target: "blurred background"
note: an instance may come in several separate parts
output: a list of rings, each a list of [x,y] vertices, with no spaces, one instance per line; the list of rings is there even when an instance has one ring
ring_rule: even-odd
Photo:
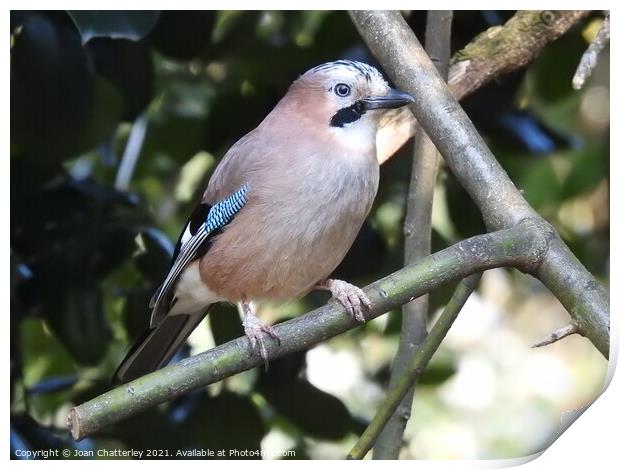
[[[303,353],[272,362],[268,374],[261,369],[248,371],[122,422],[80,442],[73,442],[64,427],[68,409],[109,389],[112,374],[134,339],[146,328],[149,319],[148,300],[166,271],[175,239],[219,159],[231,144],[260,122],[299,74],[320,63],[341,57],[372,62],[345,12],[313,11],[11,12],[11,378],[11,450],[72,449],[263,449],[265,458],[343,458],[373,416],[384,394],[398,341],[400,313],[395,311]],[[538,281],[513,270],[499,269],[487,272],[419,383],[401,457],[424,459],[486,459],[520,457],[543,449],[553,440],[565,413],[590,404],[601,393],[608,363],[588,341],[577,334],[539,350],[529,346],[569,320],[568,314]],[[601,24],[602,15],[595,12],[552,45],[527,69],[501,78],[464,101],[463,106],[530,204],[553,224],[586,267],[608,288],[609,258],[609,58],[607,50],[583,90],[576,92],[569,87],[579,59]],[[403,266],[402,228],[412,149],[411,142],[382,167],[380,188],[372,213],[336,276],[362,286]],[[438,181],[433,216],[433,251],[485,231],[478,210],[445,168]],[[232,306],[219,306],[195,332],[177,360],[243,334],[238,315]],[[506,22],[513,11],[454,12],[452,48],[455,52],[488,27]],[[285,320],[323,304],[329,295],[315,292],[298,302],[260,306],[260,316],[269,323]],[[430,294],[433,319],[451,295],[453,284]],[[424,11],[406,14],[417,35],[422,39],[426,15]]]

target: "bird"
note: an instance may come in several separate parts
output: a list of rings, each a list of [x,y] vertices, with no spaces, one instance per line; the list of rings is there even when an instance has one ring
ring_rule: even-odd
[[[115,373],[115,383],[125,383],[166,365],[215,303],[222,302],[237,304],[243,315],[242,324],[253,353],[259,354],[268,366],[267,342],[280,340],[273,328],[260,320],[254,312],[255,302],[263,300],[282,301],[299,298],[314,289],[328,290],[356,321],[364,321],[364,311],[371,306],[369,298],[361,289],[342,280],[328,278],[349,250],[370,210],[378,189],[379,179],[376,139],[380,118],[385,111],[405,106],[414,101],[411,95],[391,87],[376,68],[366,63],[348,60],[337,60],[312,67],[293,82],[286,93],[259,125],[231,146],[213,172],[202,197],[183,228],[175,249],[169,271],[151,299],[150,327],[129,351]]]

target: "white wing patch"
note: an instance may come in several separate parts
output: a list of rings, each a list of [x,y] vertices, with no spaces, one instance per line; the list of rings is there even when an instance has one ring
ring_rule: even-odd
[[[181,245],[180,249],[182,250],[185,245],[190,238],[191,240],[192,235],[190,229],[190,224],[188,223],[185,230],[182,235],[181,238]]]
[[[168,315],[183,314],[198,312],[202,311],[209,305],[223,300],[215,293],[210,290],[201,279],[199,269],[199,261],[195,261],[186,266],[179,278],[175,286],[174,297],[175,299],[173,307],[169,310]]]

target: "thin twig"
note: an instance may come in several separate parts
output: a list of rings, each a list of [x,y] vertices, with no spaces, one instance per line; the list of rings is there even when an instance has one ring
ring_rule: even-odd
[[[404,224],[404,240],[405,266],[431,254],[431,218],[434,192],[440,161],[440,155],[430,139],[419,126],[416,135],[410,183],[407,201],[407,211]],[[395,357],[390,379],[389,390],[396,386],[406,367],[426,336],[427,331],[428,295],[424,295],[406,304],[402,307],[402,323],[398,349]],[[452,10],[428,11],[425,44],[429,54],[443,78],[447,79],[450,57],[450,46]],[[403,434],[410,416],[415,386],[412,386],[380,435],[374,448],[373,459],[393,460],[398,458]]]
[[[572,85],[575,90],[580,90],[595,68],[598,61],[598,55],[602,52],[609,42],[610,38],[610,18],[608,13],[595,37],[583,55],[578,66],[572,81]]]
[[[481,273],[477,273],[462,280],[434,326],[410,362],[394,388],[391,389],[379,408],[375,416],[349,454],[350,459],[363,459],[368,452],[373,446],[379,434],[395,411],[405,395],[421,374],[445,337],[456,318],[469,297],[476,287],[481,277]]]
[[[117,174],[115,182],[115,188],[122,191],[127,191],[139,156],[141,152],[147,128],[148,121],[146,115],[141,115],[133,124]]]
[[[368,46],[397,86],[417,98],[410,107],[441,153],[452,173],[468,193],[481,212],[486,225],[490,230],[511,227],[523,219],[529,218],[547,223],[527,202],[496,159],[437,71],[413,33],[398,11],[353,11],[351,15],[358,30]],[[606,358],[609,353],[609,297],[601,285],[587,270],[564,243],[555,229],[549,224],[549,248],[535,275],[563,304],[580,330]]]
[[[501,266],[513,266],[525,272],[535,270],[546,248],[546,227],[526,219],[516,227],[470,238],[429,256],[368,286],[365,290],[372,303],[370,311],[365,313],[366,319],[371,320],[447,282],[463,278],[474,273]],[[125,418],[245,370],[262,365],[262,358],[253,351],[245,337],[232,341],[125,384],[72,409],[68,417],[68,426],[74,439],[80,439]],[[339,303],[330,302],[324,306],[298,318],[276,325],[274,329],[281,340],[280,346],[268,343],[267,351],[270,358],[275,359],[310,347],[358,326]]]
[[[571,323],[551,333],[530,347],[537,348],[554,343],[558,341],[567,336],[574,334],[579,333],[578,327]]]

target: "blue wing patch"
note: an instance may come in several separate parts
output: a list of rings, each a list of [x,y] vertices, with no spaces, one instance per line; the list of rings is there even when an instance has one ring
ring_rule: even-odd
[[[242,187],[226,198],[213,205],[208,214],[204,225],[205,231],[208,234],[215,230],[223,227],[231,221],[235,215],[246,204],[248,187],[245,183]]]

